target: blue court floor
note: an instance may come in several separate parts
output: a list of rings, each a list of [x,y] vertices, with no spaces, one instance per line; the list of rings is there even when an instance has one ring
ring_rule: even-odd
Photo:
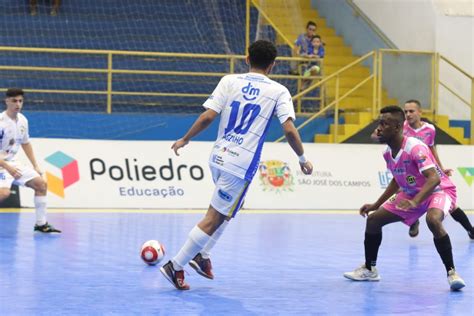
[[[242,212],[231,222],[213,253],[215,280],[204,279],[188,267],[186,278],[192,289],[185,292],[177,291],[162,277],[158,267],[146,266],[139,257],[140,246],[145,240],[158,239],[165,245],[168,259],[181,247],[189,231],[204,214],[175,212],[124,213],[84,211],[70,211],[49,214],[49,221],[64,232],[58,236],[33,234],[34,214],[29,211],[17,213],[0,213],[0,315],[235,315],[474,315],[474,244],[460,226],[450,218],[444,221],[451,238],[457,269],[468,285],[460,292],[450,292],[444,269],[425,223],[420,226],[420,235],[414,239],[409,238],[407,226],[396,223],[385,228],[378,264],[382,280],[374,283],[353,282],[342,277],[343,272],[352,270],[363,262],[363,243],[364,219],[354,212],[263,213]]]

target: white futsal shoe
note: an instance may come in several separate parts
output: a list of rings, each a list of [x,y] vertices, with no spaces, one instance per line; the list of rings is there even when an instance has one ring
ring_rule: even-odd
[[[362,264],[359,268],[356,269],[352,272],[348,272],[344,273],[344,277],[356,281],[379,281],[380,277],[377,270],[375,266],[372,266],[370,271],[366,268],[365,264]]]
[[[452,291],[456,291],[461,289],[461,288],[465,287],[465,283],[463,279],[458,275],[454,269],[451,269],[448,273],[448,278],[447,276],[448,282]]]

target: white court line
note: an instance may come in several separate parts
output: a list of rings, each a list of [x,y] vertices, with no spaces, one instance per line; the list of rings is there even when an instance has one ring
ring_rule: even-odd
[[[63,214],[72,213],[114,213],[121,214],[119,213],[142,214],[204,214],[207,210],[197,209],[124,209],[74,209],[48,209],[48,213],[59,213]],[[349,215],[358,214],[358,210],[242,210],[238,213],[249,214],[345,214]],[[6,208],[0,209],[0,213],[33,213],[35,209],[29,208]],[[466,214],[474,214],[474,210],[464,210]]]

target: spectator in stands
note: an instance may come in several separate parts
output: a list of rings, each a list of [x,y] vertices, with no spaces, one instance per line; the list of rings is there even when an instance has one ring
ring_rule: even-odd
[[[324,46],[319,35],[315,35],[312,39],[311,44],[308,51],[307,57],[312,60],[307,64],[304,74],[305,77],[312,75],[313,76],[319,75],[321,72],[321,62],[325,55],[325,51]]]
[[[56,16],[58,12],[61,2],[61,0],[52,0],[53,4],[50,14],[52,16]],[[30,13],[33,17],[34,16],[37,14],[37,0],[30,0]]]
[[[295,42],[295,48],[293,52],[293,56],[297,57],[304,56],[308,55],[309,49],[312,45],[312,39],[315,34],[317,27],[316,23],[312,21],[308,21],[306,27],[306,33],[300,34]],[[293,63],[291,71],[292,74],[298,74],[298,63]]]

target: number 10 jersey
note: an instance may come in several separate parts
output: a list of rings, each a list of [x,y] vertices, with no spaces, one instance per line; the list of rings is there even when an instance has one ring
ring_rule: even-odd
[[[277,116],[281,124],[290,118],[295,119],[294,107],[290,93],[287,88],[262,74],[249,72],[245,74],[235,74],[224,76],[210,96],[202,106],[220,113],[220,119],[218,135],[209,160],[210,165],[225,171],[250,182],[257,171],[265,137],[271,122],[273,115]]]

